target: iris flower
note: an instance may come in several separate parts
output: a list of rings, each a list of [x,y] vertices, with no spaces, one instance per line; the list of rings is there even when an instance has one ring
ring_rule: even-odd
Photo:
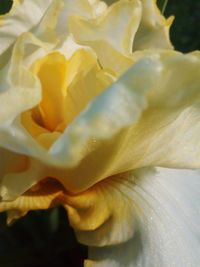
[[[15,0],[11,12],[0,17],[0,191],[1,198],[0,211],[7,211],[9,224],[31,210],[44,209],[60,205],[65,208],[78,240],[89,247],[89,256],[83,266],[88,267],[198,267],[200,260],[200,179],[198,170],[200,166],[200,53],[196,51],[188,54],[182,54],[174,50],[169,39],[169,28],[174,18],[164,19],[153,0],[120,0],[108,7],[106,3],[96,0]]]

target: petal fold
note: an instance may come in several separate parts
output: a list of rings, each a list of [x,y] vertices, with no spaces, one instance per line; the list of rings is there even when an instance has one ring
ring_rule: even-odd
[[[27,214],[28,211],[33,210],[38,210],[47,209],[58,205],[62,203],[63,203],[63,191],[62,186],[59,185],[56,181],[52,180],[48,180],[48,182],[44,181],[42,182],[41,187],[39,183],[36,186],[29,190],[25,193],[12,201],[4,201],[0,203],[0,212],[7,211],[7,223],[9,224],[16,220],[17,219]]]
[[[108,68],[115,72],[115,73],[120,74],[126,70],[131,65],[131,61],[132,47],[134,37],[139,25],[141,17],[141,5],[139,0],[132,1],[122,0],[117,2],[105,10],[105,11],[102,15],[95,18],[86,18],[82,16],[75,15],[70,17],[69,22],[69,30],[74,36],[78,43],[90,46],[97,54],[99,60],[101,64],[104,68]]]
[[[146,267],[166,267],[170,266],[175,267],[184,267],[198,266],[200,259],[200,248],[199,244],[200,232],[199,228],[200,218],[200,211],[199,204],[200,200],[199,193],[199,172],[186,170],[173,170],[163,168],[159,168],[155,171],[144,169],[135,173],[135,185],[132,189],[132,200],[136,203],[140,210],[137,214],[138,227],[134,236],[126,242],[118,245],[108,246],[100,248],[92,246],[89,250],[89,260],[85,260],[85,267],[105,267],[109,266],[116,267],[137,267],[141,266]]]
[[[15,5],[13,5],[13,7],[9,13],[4,15],[0,16],[0,54],[1,54],[7,50],[16,40],[16,38],[25,32],[30,31],[39,24],[42,18],[52,2],[52,0],[47,0],[43,1],[37,0],[30,0],[28,1],[17,1],[20,2]]]
[[[170,41],[169,34],[169,30],[171,25],[173,21],[173,17],[172,16],[167,19],[162,15],[156,4],[156,0],[141,0],[142,6],[142,16],[140,25],[135,37],[133,45],[133,49],[134,51],[147,49],[172,49],[173,47]]]
[[[78,160],[78,155],[84,156],[84,160],[65,176],[74,177],[70,180],[61,177],[62,182],[70,190],[76,190],[79,185],[84,190],[88,188],[100,180],[111,175],[146,166],[157,166],[181,168],[200,168],[199,133],[199,122],[200,80],[199,75],[200,57],[199,53],[194,53],[186,55],[171,51],[157,53],[148,53],[146,58],[143,53],[139,61],[125,74],[119,80],[93,101],[85,112],[81,113],[60,138],[53,145],[50,149],[50,153],[57,155],[60,163],[68,157],[69,162],[74,162]],[[74,140],[73,150],[65,149],[64,152],[64,147],[72,145],[69,140]],[[86,166],[92,164],[93,168],[91,172]],[[81,168],[81,177],[78,173]],[[173,131],[177,131],[175,136]],[[106,157],[107,160],[102,160]],[[69,151],[72,152],[70,156]]]
[[[73,121],[52,145],[46,150],[26,133],[25,129],[20,128],[20,124],[15,123],[11,127],[0,131],[2,141],[1,146],[19,153],[35,157],[50,168],[55,177],[70,191],[76,193],[86,190],[99,181],[115,174],[146,166],[157,166],[181,168],[199,168],[200,164],[199,143],[199,91],[200,77],[199,73],[200,57],[198,52],[185,55],[172,51],[152,52],[149,51],[135,54],[135,63],[132,68],[106,90],[94,99]],[[177,131],[176,136],[173,131]],[[12,138],[15,133],[15,139]]]

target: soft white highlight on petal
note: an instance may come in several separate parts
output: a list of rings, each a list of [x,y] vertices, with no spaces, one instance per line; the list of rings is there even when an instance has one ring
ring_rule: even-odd
[[[31,0],[25,1],[27,0],[23,1],[19,1],[21,2],[15,6],[8,14],[1,16],[0,17],[0,54],[1,54],[7,49],[15,42],[17,37],[21,34],[25,32],[30,31],[36,26],[37,26],[47,10],[52,2],[52,0],[47,0],[43,1],[37,0]]]
[[[55,43],[59,41],[59,36],[58,36],[56,31],[60,14],[64,6],[63,0],[53,0],[51,4],[46,12],[42,18],[39,24],[33,30],[34,35],[36,36],[43,41],[48,42],[55,42]]]
[[[91,103],[87,110],[78,117],[55,143],[50,149],[50,153],[57,154],[60,163],[64,159],[70,156],[72,162],[76,160],[78,155],[85,156],[84,160],[80,165],[85,172],[81,172],[83,178],[79,178],[78,171],[71,171],[69,176],[74,178],[69,181],[61,178],[62,182],[69,188],[74,189],[72,186],[73,181],[78,180],[85,190],[84,184],[91,183],[96,182],[111,175],[140,167],[156,165],[172,167],[179,167],[198,168],[200,160],[199,157],[199,126],[198,122],[199,80],[199,54],[182,55],[178,53],[170,52],[158,54],[154,53],[150,57],[144,58],[140,61],[115,84],[104,93]],[[67,154],[70,150],[64,149],[65,146],[69,148],[70,144],[70,140],[74,141],[73,148],[71,155]],[[95,166],[90,174],[87,168],[83,168],[90,162]],[[174,131],[178,128],[179,130],[175,136]],[[98,159],[106,157],[107,161]],[[79,146],[82,141],[84,145]],[[94,182],[92,176],[96,178]],[[142,110],[146,108],[146,112]],[[60,153],[63,148],[63,153]]]
[[[19,153],[31,156],[50,166],[56,178],[64,185],[67,190],[77,193],[87,189],[97,182],[109,176],[136,168],[148,166],[178,167],[199,168],[199,115],[199,73],[200,57],[199,53],[193,53],[186,55],[172,51],[152,52],[139,53],[135,55],[136,62],[130,70],[126,73],[115,83],[92,101],[84,111],[80,113],[59,138],[46,150],[37,143],[18,123],[1,131],[2,141],[1,146]],[[178,127],[179,131],[173,135]],[[92,164],[94,168],[88,168]]]
[[[56,51],[58,51],[63,54],[66,58],[68,61],[72,56],[77,50],[84,49],[88,51],[89,51],[95,55],[94,51],[88,46],[79,45],[74,39],[73,35],[70,34],[66,36],[66,38],[59,43],[58,46],[55,47]]]
[[[136,173],[136,180],[135,185],[132,189],[132,202],[140,208],[140,213],[137,212],[138,220],[138,229],[134,237],[127,242],[117,245],[100,248],[91,247],[89,253],[89,259],[85,263],[85,267],[143,267],[197,267],[200,261],[200,232],[199,228],[200,220],[200,196],[199,192],[200,180],[200,175],[198,171],[178,170],[158,168],[156,172],[146,169],[141,170]]]
[[[93,19],[100,15],[102,15],[106,9],[106,5],[103,1],[95,0],[63,0],[64,6],[61,13],[60,13],[56,30],[59,36],[62,36],[67,34],[65,33],[70,33],[69,29],[69,25],[68,25],[70,17],[71,17],[75,15],[81,16],[89,19]]]
[[[115,49],[126,55],[130,55],[132,52],[132,45],[135,34],[138,28],[140,22],[141,12],[141,8],[140,1],[131,1],[123,0],[118,2],[117,2],[108,9],[106,13],[102,17],[95,20],[89,20],[76,16],[72,17],[70,20],[70,30],[79,42],[89,45],[96,50],[96,44],[98,47],[98,43],[105,43],[111,46]],[[115,25],[115,30],[113,29],[113,25]]]
[[[40,101],[41,97],[40,84],[37,78],[33,76],[29,70],[25,68],[21,63],[23,57],[25,52],[23,43],[27,36],[34,38],[28,33],[26,33],[20,37],[16,43],[13,52],[10,65],[8,72],[7,82],[6,87],[3,92],[0,93],[0,127],[6,126],[12,122],[21,112],[34,106]]]
[[[141,17],[141,5],[139,0],[131,1],[123,0],[117,2],[112,6],[106,9],[104,13],[100,16],[93,19],[75,15],[70,17],[69,22],[69,29],[72,34],[77,41],[81,44],[89,46],[97,53],[99,61],[104,68],[108,68],[118,75],[122,73],[129,68],[132,62],[132,57],[131,59],[133,40],[136,32],[139,26]]]

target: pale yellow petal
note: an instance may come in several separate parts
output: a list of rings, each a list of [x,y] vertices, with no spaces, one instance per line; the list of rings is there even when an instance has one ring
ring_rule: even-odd
[[[150,49],[154,48],[159,49],[163,48],[166,49],[171,49],[173,48],[169,37],[169,30],[174,18],[172,16],[168,18],[165,18],[161,13],[157,5],[158,1],[154,0],[140,0],[142,7],[142,14],[140,23],[136,34],[134,39],[133,46],[133,50],[138,51],[136,50]],[[116,0],[105,0],[106,3],[110,5],[115,4],[113,3],[119,2]]]
[[[14,125],[8,130],[0,133],[3,141],[1,146],[33,156],[48,165],[50,169],[44,168],[47,176],[52,175],[58,179],[69,191],[78,192],[85,190],[97,182],[109,176],[139,167],[157,165],[171,167],[177,167],[199,168],[199,140],[198,136],[199,130],[198,118],[199,80],[199,70],[200,58],[199,53],[184,55],[171,51],[165,52],[148,52],[139,54],[140,60],[120,79],[92,102],[85,111],[81,113],[47,151],[41,148],[35,140],[31,140],[23,130]],[[175,136],[173,132],[179,130]],[[15,133],[15,139],[12,138]]]
[[[95,0],[63,0],[64,6],[59,16],[58,20],[57,29],[56,27],[57,32],[60,36],[65,35],[67,34],[65,33],[69,33],[69,26],[68,21],[69,23],[69,18],[74,15],[78,15],[89,19],[92,19],[102,14],[106,9],[106,5],[103,1]]]
[[[127,240],[133,236],[137,227],[136,222],[137,212],[139,212],[134,202],[130,197],[131,189],[133,189],[135,181],[134,180],[134,175],[124,174],[122,175],[110,177],[86,191],[78,195],[71,196],[66,194],[66,203],[65,208],[67,209],[69,221],[75,232],[79,241],[80,242],[90,246],[101,246],[120,243]]]
[[[5,15],[1,15],[0,18],[0,54],[2,54],[7,49],[15,42],[17,37],[24,32],[30,31],[39,24],[42,18],[52,2],[52,0],[47,0],[43,1],[37,0],[29,0],[27,1],[18,1],[19,3],[13,6],[13,7],[9,13]]]
[[[42,149],[39,144],[48,149],[51,145],[59,136],[58,132],[52,133],[43,127],[41,121],[36,125],[36,120],[38,121],[37,115],[32,116],[29,108],[36,106],[32,93],[45,93],[48,99],[52,98],[50,102],[45,100],[47,103],[54,104],[55,97],[53,97],[42,89],[34,72],[38,72],[41,68],[39,65],[43,64],[45,51],[49,52],[46,57],[45,64],[51,60],[56,55],[60,58],[62,62],[68,61],[67,71],[60,81],[63,85],[63,90],[65,90],[62,95],[66,98],[63,103],[64,112],[63,110],[64,123],[61,121],[58,131],[65,129],[67,123],[71,122],[77,114],[83,110],[91,99],[103,91],[113,80],[113,76],[105,70],[102,70],[95,55],[88,49],[77,45],[72,54],[66,49],[67,54],[65,60],[64,56],[55,51],[51,52],[52,46],[42,42],[31,34],[27,33],[20,37],[14,48],[14,52],[10,69],[6,70],[9,75],[10,81],[5,82],[6,87],[5,94],[1,93],[2,100],[2,128],[0,133],[2,142],[1,145],[6,148],[24,154],[35,157],[50,164],[56,159]],[[18,105],[9,104],[10,111],[3,108],[9,100],[7,94],[11,95],[15,102],[20,96],[22,100],[18,101]],[[27,77],[32,78],[39,86],[35,89],[29,91]],[[44,85],[44,81],[45,75],[51,77],[55,81],[54,77],[55,73],[50,72],[46,69],[46,74],[39,77]],[[8,127],[3,127],[6,123],[10,124],[14,118],[18,116],[21,111],[25,111],[20,116],[18,120]],[[38,62],[39,59],[38,71],[34,71],[30,68],[35,61]],[[57,60],[56,71],[63,69]],[[58,94],[59,90],[54,90],[58,84],[50,89]],[[34,48],[34,53],[31,54],[30,46]],[[56,111],[58,106],[62,106],[56,102]],[[24,80],[20,78],[23,73]],[[49,117],[49,109],[47,108],[47,112]],[[29,94],[27,99],[25,93]],[[31,138],[30,133],[35,139]],[[51,88],[46,86],[48,90]],[[2,78],[4,76],[2,71]],[[16,69],[16,63],[18,66]]]
[[[125,75],[91,103],[88,109],[80,115],[50,149],[50,153],[55,155],[60,164],[64,166],[65,161],[65,171],[56,170],[56,174],[60,181],[70,190],[75,192],[85,190],[98,181],[111,175],[144,166],[160,166],[182,168],[200,168],[199,133],[199,125],[200,77],[199,73],[200,61],[199,52],[186,55],[171,51],[158,53],[151,53],[137,62]],[[74,168],[66,169],[67,162],[72,164]],[[74,165],[75,161],[79,164]]]
[[[0,181],[2,181],[2,178],[5,174],[10,173],[18,172],[22,171],[26,168],[28,159],[26,157],[22,155],[16,154],[7,150],[0,148]],[[12,163],[12,164],[9,163],[13,162]]]
[[[60,37],[57,32],[58,22],[59,22],[59,18],[64,7],[64,3],[63,0],[59,0],[53,1],[51,0],[51,4],[50,4],[48,9],[44,14],[40,22],[32,31],[36,37],[45,42],[56,43],[58,43],[60,38]]]
[[[40,81],[42,86],[42,100],[38,106],[41,119],[40,120],[44,128],[52,131],[56,130],[63,131],[70,123],[87,105],[90,101],[108,87],[112,83],[113,79],[111,75],[100,67],[96,57],[90,52],[83,49],[78,49],[69,60],[66,60],[65,56],[57,52],[51,53],[34,63],[33,71],[36,74]]]
[[[103,16],[99,17],[95,20],[89,20],[76,16],[71,17],[70,22],[70,32],[72,32],[76,39],[82,43],[91,45],[95,48],[95,42],[103,41],[109,44],[118,51],[128,55],[132,52],[132,45],[133,39],[138,27],[140,22],[141,10],[140,1],[133,1],[121,0],[110,7],[107,11]]]
[[[45,150],[39,143],[28,135],[25,129],[16,123],[0,132],[0,141],[2,147],[36,158],[43,163],[46,177],[53,175],[71,192],[81,192],[101,180],[109,176],[139,167],[157,165],[171,167],[177,167],[199,168],[199,152],[198,139],[199,127],[198,121],[199,81],[199,53],[184,55],[173,51],[136,53],[135,58],[139,58],[137,63],[123,76],[109,88],[93,100],[90,104],[70,125],[61,136],[55,137],[46,143],[49,150]],[[174,131],[178,128],[179,132],[174,136]]]
[[[199,118],[200,90],[200,74],[199,70],[200,64],[200,55],[198,52],[185,55],[172,52],[165,52],[160,54],[152,54],[153,61],[158,63],[157,70],[155,67],[154,84],[149,85],[149,91],[147,95],[148,107],[137,123],[121,133],[121,137],[123,141],[118,155],[115,159],[115,163],[117,167],[117,172],[124,170],[145,166],[150,166],[155,165],[160,166],[180,168],[200,168],[199,132],[200,126],[198,122]]]
[[[134,41],[133,45],[133,49],[136,51],[139,50],[156,48],[154,49],[172,49],[172,47],[169,36],[169,30],[171,25],[173,21],[173,17],[170,17],[167,19],[162,15],[156,4],[156,0],[141,0],[142,6],[142,18],[136,35]]]
[[[36,77],[26,68],[21,64],[23,56],[25,52],[24,47],[22,44],[24,39],[28,36],[32,37],[28,32],[19,38],[14,47],[10,65],[7,71],[6,76],[6,81],[0,86],[4,87],[0,92],[0,127],[10,124],[21,112],[34,106],[40,101],[41,97],[40,83]]]
[[[13,200],[18,196],[26,191],[35,184],[42,178],[44,178],[39,164],[35,160],[31,159],[26,156],[15,153],[5,149],[0,148],[0,190],[1,200]]]
[[[139,1],[131,1],[123,0],[118,2],[117,2],[106,10],[103,14],[95,19],[89,19],[82,17],[73,15],[75,16],[70,17],[69,24],[70,31],[74,36],[77,41],[82,44],[92,47],[97,54],[100,61],[103,67],[112,69],[113,70],[120,74],[124,71],[130,66],[131,62],[130,56],[132,52],[132,47],[134,36],[138,28],[140,22],[141,16],[141,6]]]
[[[37,187],[33,188],[25,193],[21,196],[12,201],[5,201],[0,203],[0,212],[7,211],[8,213],[7,223],[12,223],[12,221],[19,218],[20,217],[25,215],[28,211],[32,210],[36,210],[47,209],[58,205],[62,203],[63,203],[63,190],[62,188],[56,181],[52,180],[48,180],[48,184],[47,182],[43,182],[41,189],[39,185]]]
[[[66,96],[65,100],[66,114],[65,121],[66,119],[66,125],[68,125],[85,109],[92,99],[96,97],[106,89],[116,78],[108,71],[101,68],[96,57],[95,57],[90,53],[83,50],[79,50],[73,55],[69,62],[66,84],[67,84]]]
[[[0,182],[0,191],[1,199],[6,201],[7,200],[11,201],[22,194],[42,179],[46,178],[45,174],[43,173],[43,169],[39,163],[33,159],[14,154],[14,157],[12,152],[7,152],[8,156],[9,154],[13,155],[5,158],[5,152],[2,156],[2,151],[1,153],[1,157],[3,156],[7,165],[15,166],[15,164],[24,158],[25,163],[23,165],[23,169],[21,168],[16,170],[12,168],[8,169],[7,171],[2,174]],[[13,163],[16,157],[17,160],[16,163]]]

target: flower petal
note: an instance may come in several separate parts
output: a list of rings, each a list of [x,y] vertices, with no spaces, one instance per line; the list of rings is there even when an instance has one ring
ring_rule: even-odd
[[[67,87],[66,92],[65,104],[66,110],[66,122],[68,126],[87,106],[92,100],[106,89],[112,83],[115,78],[107,71],[102,69],[99,64],[97,59],[91,52],[87,52],[83,49],[80,49],[76,52],[75,52],[69,62],[68,79],[66,82]]]
[[[136,228],[136,218],[137,208],[134,204],[134,200],[131,199],[129,194],[131,189],[134,188],[135,178],[129,174],[123,174],[110,177],[102,181],[81,194],[73,195],[66,195],[66,201],[65,208],[67,209],[69,221],[71,225],[74,229],[78,239],[80,242],[90,246],[102,246],[116,244],[126,241],[134,235]]]
[[[131,64],[131,59],[129,58],[132,53],[132,45],[134,37],[139,25],[141,17],[141,8],[140,1],[129,1],[123,0],[117,2],[106,10],[102,15],[92,19],[79,16],[75,16],[70,17],[69,24],[69,30],[73,35],[78,42],[85,45],[92,47],[97,54],[101,64],[105,68],[109,68],[119,74],[126,70]]]
[[[9,210],[8,222],[10,223],[15,219],[26,214],[27,211],[33,209],[45,209],[62,203],[67,208],[70,223],[74,227],[78,240],[83,243],[90,246],[89,258],[85,263],[86,267],[110,266],[117,267],[161,266],[165,267],[172,266],[177,267],[187,266],[185,267],[198,266],[200,252],[199,244],[200,232],[199,228],[200,218],[200,210],[199,206],[200,198],[198,187],[199,189],[199,171],[181,170],[173,170],[162,168],[153,169],[146,168],[114,176],[101,182],[82,194],[76,195],[69,195],[58,183],[53,180],[49,183],[49,181],[40,188],[33,188],[22,196],[11,202],[2,202],[0,205],[0,211]]]
[[[71,191],[79,192],[88,188],[93,184],[111,175],[146,166],[156,166],[184,168],[200,168],[199,147],[199,109],[198,105],[200,92],[199,88],[200,80],[199,72],[200,62],[200,57],[199,53],[184,55],[171,51],[159,53],[147,52],[148,56],[141,58],[125,75],[92,102],[90,106],[67,128],[65,132],[50,148],[50,153],[55,156],[61,165],[65,166],[65,173],[57,174],[61,182]],[[71,163],[76,169],[67,170],[67,164]],[[179,130],[175,136],[173,132]],[[79,161],[79,165],[73,164]],[[92,169],[87,167],[92,165]]]
[[[130,1],[122,0],[124,1],[119,1],[112,5],[102,17],[97,17],[96,20],[88,20],[82,17],[74,16],[70,19],[70,32],[72,32],[76,40],[78,40],[82,43],[87,44],[95,48],[95,44],[102,41],[109,44],[118,51],[120,51],[122,54],[129,55],[132,53],[132,44],[134,36],[138,28],[140,20],[141,14],[141,6],[139,1]],[[113,30],[113,25],[116,30]]]
[[[99,16],[100,15],[105,11],[107,6],[106,5],[103,1],[95,0],[64,0],[64,6],[62,11],[59,16],[57,27],[57,32],[60,36],[65,35],[67,34],[65,33],[69,33],[69,27],[68,23],[71,16],[76,15],[81,16],[85,18],[92,19]]]
[[[7,78],[2,85],[4,87],[0,91],[0,101],[1,105],[0,110],[0,127],[8,126],[21,112],[34,106],[40,101],[41,97],[40,83],[36,77],[26,68],[21,64],[21,62],[25,52],[24,47],[22,44],[27,37],[33,38],[31,34],[25,33],[19,37],[14,47],[10,65],[8,70],[7,64],[1,71],[7,70],[6,76]]]
[[[169,29],[172,23],[174,18],[172,16],[167,19],[162,15],[157,5],[155,0],[140,0],[140,1],[142,5],[142,16],[138,30],[135,36],[134,42],[133,45],[133,50],[137,51],[138,50],[149,49],[156,48],[154,49],[162,48],[167,49],[171,49],[172,47],[169,36]],[[110,5],[118,1],[114,0],[105,0],[106,3]]]
[[[35,26],[39,24],[42,18],[52,2],[52,0],[47,0],[43,1],[37,0],[30,0],[28,1],[19,1],[19,3],[13,6],[13,7],[9,13],[5,15],[0,16],[0,55],[4,52],[15,42],[17,37],[21,34],[28,31],[32,30]]]
[[[199,206],[200,200],[199,188],[200,184],[200,175],[198,171],[163,169],[165,168],[158,168],[156,173],[150,170],[145,169],[138,171],[136,176],[135,185],[132,189],[132,200],[139,207],[140,211],[136,213],[137,217],[138,227],[136,231],[135,236],[126,242],[118,245],[108,246],[100,248],[92,247],[89,250],[89,260],[85,260],[85,267],[105,267],[109,266],[116,267],[166,267],[170,266],[175,267],[185,267],[198,266],[200,259],[200,248],[199,244],[200,232],[199,228],[200,218],[200,210]],[[115,236],[121,236],[119,231]],[[125,232],[127,228],[123,228]]]
[[[117,167],[117,173],[123,170],[127,170],[129,164],[130,169],[147,166],[157,166],[181,168],[200,168],[200,163],[199,138],[198,138],[200,127],[199,122],[200,86],[200,78],[199,74],[200,60],[200,53],[193,53],[186,55],[170,52],[166,52],[159,54],[152,54],[154,59],[151,64],[155,71],[152,74],[154,78],[154,82],[148,85],[149,89],[146,95],[148,104],[148,107],[142,115],[138,122],[122,132],[123,139],[120,150],[119,156],[114,160]],[[131,82],[131,77],[130,75],[129,85]],[[157,60],[157,69],[155,66]],[[132,81],[134,83],[134,78]]]
[[[170,17],[167,19],[162,15],[156,4],[156,0],[141,0],[142,4],[142,17],[140,25],[135,37],[133,45],[133,50],[138,51],[136,50],[151,49],[172,49],[172,45],[169,38],[169,29],[173,21],[173,17]]]
[[[27,159],[25,156],[19,155],[1,148],[0,149],[0,161],[1,165],[0,172],[0,181],[1,181],[3,176],[8,173],[19,172],[25,169],[27,163]],[[12,164],[9,163],[12,162]]]
[[[36,158],[44,163],[44,168],[47,174],[56,178],[64,185],[67,190],[76,193],[83,191],[105,178],[115,174],[146,166],[155,166],[186,168],[199,168],[199,136],[198,109],[200,76],[199,75],[200,56],[198,52],[186,55],[172,51],[163,52],[143,52],[134,55],[139,58],[130,70],[108,89],[92,101],[88,107],[67,127],[65,131],[52,145],[48,151],[44,149],[34,140],[29,137],[25,131],[14,124],[6,130],[0,132],[2,139],[1,146]],[[179,132],[174,136],[174,131],[178,128]]]
[[[47,183],[42,186],[34,187],[21,196],[12,201],[5,201],[0,203],[0,212],[7,211],[8,217],[7,216],[7,221],[9,224],[20,217],[25,215],[28,211],[32,210],[36,210],[47,209],[55,206],[58,205],[63,202],[63,191],[62,186],[59,185],[56,181],[52,180],[48,181]]]
[[[39,181],[43,178],[47,178],[46,177],[43,172],[43,168],[41,168],[40,164],[36,161],[35,160],[26,158],[27,157],[20,156],[8,151],[5,151],[3,155],[1,150],[1,157],[3,158],[6,165],[14,165],[20,162],[21,164],[25,161],[26,162],[22,165],[25,165],[23,169],[19,170],[13,169],[14,168],[4,171],[0,177],[0,191],[1,199],[5,201],[9,200],[10,201],[15,199],[37,183]],[[13,164],[13,160],[17,160],[15,164]]]

